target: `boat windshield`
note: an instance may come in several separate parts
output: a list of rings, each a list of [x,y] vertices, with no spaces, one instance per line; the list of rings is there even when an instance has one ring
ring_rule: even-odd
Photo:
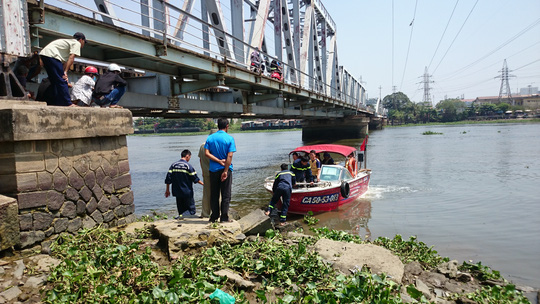
[[[321,169],[320,178],[321,181],[339,181],[341,175],[344,168],[342,168],[335,166],[327,166],[323,165]]]

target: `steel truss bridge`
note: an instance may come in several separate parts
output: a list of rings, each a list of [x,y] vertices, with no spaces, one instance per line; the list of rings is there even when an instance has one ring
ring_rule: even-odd
[[[39,50],[54,39],[71,37],[74,32],[84,32],[88,41],[83,50],[79,62],[105,65],[109,63],[117,63],[133,74],[143,75],[128,78],[128,91],[121,101],[122,105],[132,111],[135,116],[190,117],[248,117],[321,119],[346,117],[351,115],[376,116],[383,111],[378,104],[376,108],[366,107],[365,87],[346,69],[338,63],[337,27],[320,0],[177,0],[124,0],[118,1],[96,0],[68,0],[46,1],[27,0],[28,35],[32,50]],[[272,59],[280,61],[284,65],[283,82],[270,78],[267,73],[250,71],[250,54],[255,50],[260,50],[266,67]],[[74,73],[72,82],[80,75]]]

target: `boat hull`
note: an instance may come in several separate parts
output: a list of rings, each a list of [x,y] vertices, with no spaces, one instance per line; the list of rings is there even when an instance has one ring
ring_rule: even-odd
[[[358,176],[348,181],[350,191],[348,197],[343,197],[340,183],[327,187],[313,187],[293,189],[289,206],[288,213],[302,214],[306,214],[309,212],[317,213],[331,211],[336,209],[340,206],[351,202],[367,192],[369,184],[370,176],[369,172]]]

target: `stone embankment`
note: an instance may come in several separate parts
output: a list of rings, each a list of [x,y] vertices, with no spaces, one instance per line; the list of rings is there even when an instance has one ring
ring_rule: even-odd
[[[469,273],[458,271],[458,261],[447,262],[432,270],[426,270],[416,261],[405,264],[387,249],[370,244],[357,244],[321,239],[310,248],[316,252],[329,264],[343,274],[350,275],[365,266],[369,267],[373,273],[383,274],[402,286],[401,297],[404,303],[416,303],[409,295],[404,287],[412,284],[428,300],[435,303],[475,303],[462,296],[456,301],[447,300],[447,296],[456,293],[462,294],[475,291],[486,284],[505,284],[501,281],[479,282]],[[236,243],[247,241],[255,241],[269,228],[273,227],[271,220],[260,209],[239,220],[229,223],[213,224],[203,219],[193,218],[178,220],[167,220],[150,223],[137,222],[121,228],[129,233],[148,225],[153,234],[155,241],[147,240],[146,243],[163,249],[170,260],[185,254],[223,242]],[[61,262],[47,255],[39,254],[22,258],[14,256],[0,259],[0,304],[9,303],[35,303],[40,301],[39,290],[46,286],[46,279],[51,268]],[[258,284],[242,277],[242,275],[228,269],[223,269],[216,272],[216,276],[226,276],[233,285],[249,292]],[[293,222],[283,227],[278,227],[287,237],[286,242],[293,244],[300,238],[311,238],[312,236],[291,232],[295,227]],[[154,261],[164,260],[163,254],[155,253]],[[536,292],[529,288],[521,288],[524,292]],[[32,251],[27,250],[23,255]]]

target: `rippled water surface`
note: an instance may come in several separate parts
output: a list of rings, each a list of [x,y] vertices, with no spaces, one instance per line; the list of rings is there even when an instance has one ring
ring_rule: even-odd
[[[486,125],[430,126],[388,128],[370,133],[367,153],[368,167],[373,170],[370,189],[364,197],[336,211],[318,215],[320,225],[348,231],[372,239],[381,236],[392,237],[397,233],[407,238],[412,235],[429,245],[433,245],[440,254],[454,259],[479,261],[501,272],[508,280],[538,288],[540,284],[540,124],[493,124]],[[193,152],[192,165],[200,172],[197,153],[206,136],[132,136],[127,139],[137,215],[147,214],[152,210],[173,213],[176,209],[174,198],[164,198],[166,172],[171,163],[180,158],[180,152],[185,148]],[[288,160],[286,155],[297,146],[303,145],[300,131],[275,133],[234,133],[238,151],[234,155],[233,191],[231,207],[244,214],[267,203],[271,196],[261,187],[264,179],[279,170],[279,164]],[[195,185],[195,198],[199,211],[203,186]],[[348,145],[359,145],[360,140],[336,142]],[[442,135],[421,135],[426,131],[438,132]]]

